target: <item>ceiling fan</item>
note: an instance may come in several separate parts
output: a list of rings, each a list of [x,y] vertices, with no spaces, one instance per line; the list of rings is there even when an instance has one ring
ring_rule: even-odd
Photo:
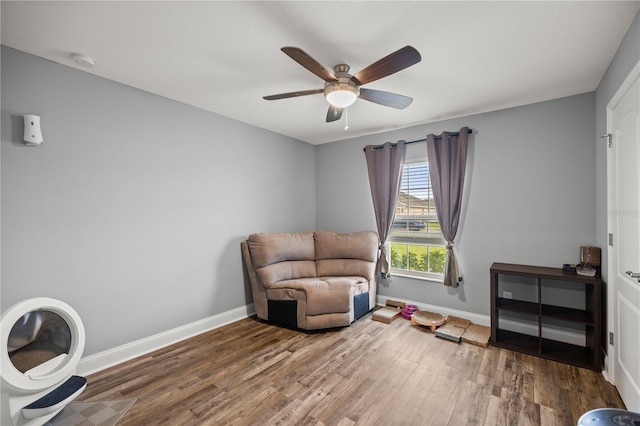
[[[340,64],[333,67],[333,74],[301,49],[296,47],[282,47],[282,51],[301,65],[325,81],[324,88],[320,89],[307,90],[264,96],[264,100],[275,100],[323,93],[330,105],[327,113],[326,122],[336,121],[341,118],[343,110],[355,102],[359,98],[382,105],[398,109],[403,109],[410,105],[413,99],[403,95],[378,90],[363,88],[361,86],[400,71],[419,62],[421,57],[418,51],[410,46],[405,46],[370,65],[353,75],[349,74],[350,65]]]

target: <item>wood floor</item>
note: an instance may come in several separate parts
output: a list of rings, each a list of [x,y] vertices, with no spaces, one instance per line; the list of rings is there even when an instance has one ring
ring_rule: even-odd
[[[117,425],[272,425],[568,425],[575,426],[582,413],[595,408],[624,406],[615,388],[606,382],[600,373],[493,347],[483,348],[464,343],[459,344],[441,339],[401,318],[388,325],[371,320],[370,314],[346,328],[327,332],[308,333],[281,328],[250,318],[220,328],[90,376],[88,385],[80,399],[93,401],[128,398],[138,399]]]

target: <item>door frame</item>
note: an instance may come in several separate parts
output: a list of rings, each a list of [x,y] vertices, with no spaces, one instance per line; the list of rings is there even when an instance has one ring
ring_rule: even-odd
[[[640,61],[638,61],[618,88],[607,105],[606,110],[606,135],[610,135],[605,139],[613,138],[612,130],[613,124],[613,109],[627,92],[630,86],[634,83],[636,79],[640,79]],[[607,329],[608,333],[616,331],[614,327],[616,323],[615,319],[617,314],[615,295],[616,291],[615,283],[610,279],[613,275],[615,270],[615,266],[612,253],[613,247],[607,243],[607,281],[606,285],[607,289]],[[612,183],[612,166],[613,160],[610,149],[607,147],[607,222],[607,242],[608,240],[608,235],[614,232],[615,217],[612,213],[611,187]],[[610,344],[609,334],[606,336],[607,348],[605,367],[603,374],[606,380],[615,385],[616,352],[616,341],[618,337],[614,335],[614,345]],[[614,246],[615,244],[615,233],[614,235]]]

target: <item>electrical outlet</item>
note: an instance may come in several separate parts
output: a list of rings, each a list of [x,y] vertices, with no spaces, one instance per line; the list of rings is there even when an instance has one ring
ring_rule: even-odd
[[[512,299],[512,292],[503,291],[503,298],[508,299]]]

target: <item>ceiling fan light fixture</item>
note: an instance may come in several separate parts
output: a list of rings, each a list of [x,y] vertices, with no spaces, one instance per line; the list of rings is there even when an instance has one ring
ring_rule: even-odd
[[[352,83],[346,82],[339,82],[337,83],[330,83],[325,87],[324,94],[328,102],[336,108],[345,108],[353,104],[360,94],[360,90],[358,86]]]

